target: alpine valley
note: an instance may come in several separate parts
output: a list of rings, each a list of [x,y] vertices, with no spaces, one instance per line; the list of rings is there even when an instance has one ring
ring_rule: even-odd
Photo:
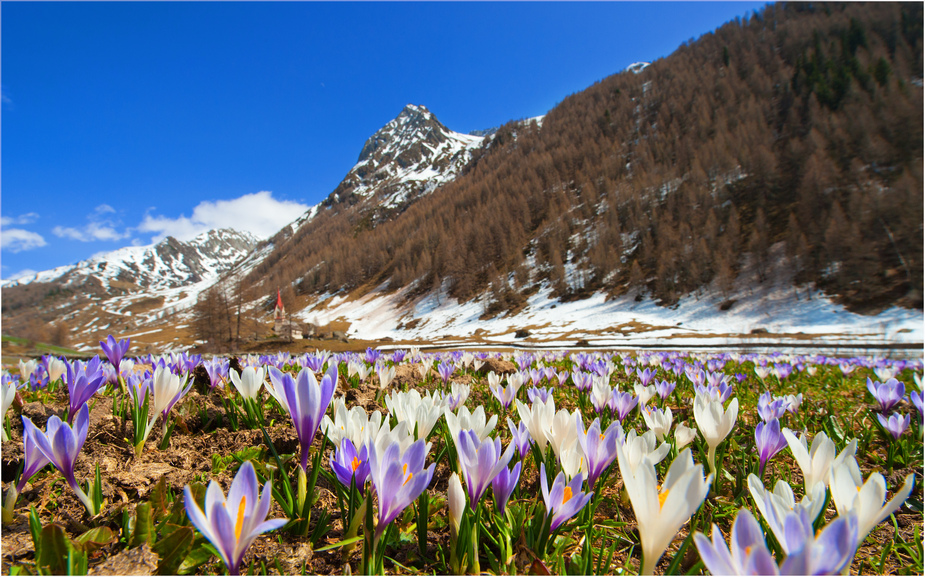
[[[922,347],[923,338],[923,40],[921,3],[775,4],[686,43],[662,60],[634,65],[562,100],[543,117],[515,121],[477,134],[460,134],[444,126],[424,105],[410,104],[364,143],[356,164],[329,196],[266,241],[228,229],[214,230],[186,243],[170,237],[153,246],[123,248],[79,263],[2,283],[3,334],[18,337],[65,325],[76,350],[94,350],[105,336],[131,337],[139,352],[185,349],[252,350],[271,333],[278,293],[297,334],[338,330],[357,346],[380,344],[635,347]],[[327,346],[312,338],[292,346]]]

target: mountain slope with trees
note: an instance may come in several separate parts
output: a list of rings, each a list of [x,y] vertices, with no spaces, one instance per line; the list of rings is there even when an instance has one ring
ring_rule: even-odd
[[[891,304],[921,307],[923,239],[922,152],[922,5],[913,3],[827,4],[778,4],[708,33],[640,71],[615,74],[561,101],[541,123],[508,123],[483,142],[458,178],[375,223],[367,211],[349,206],[318,212],[249,274],[244,283],[311,294],[378,286],[405,287],[413,283],[420,293],[442,287],[463,301],[490,290],[496,312],[516,307],[542,282],[550,282],[561,299],[581,298],[600,290],[616,295],[635,289],[668,304],[713,282],[726,292],[746,266],[763,281],[770,266],[770,246],[782,242],[797,284],[813,283],[855,310],[872,310]]]

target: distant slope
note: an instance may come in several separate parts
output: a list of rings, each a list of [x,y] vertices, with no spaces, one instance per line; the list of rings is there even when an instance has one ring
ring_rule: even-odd
[[[42,332],[43,326],[65,323],[70,329],[72,342],[92,342],[105,338],[108,333],[123,334],[162,325],[177,324],[171,315],[193,306],[199,293],[215,283],[258,244],[258,239],[248,233],[223,229],[206,232],[185,243],[170,237],[148,247],[126,247],[72,265],[2,282],[3,333],[16,336]]]

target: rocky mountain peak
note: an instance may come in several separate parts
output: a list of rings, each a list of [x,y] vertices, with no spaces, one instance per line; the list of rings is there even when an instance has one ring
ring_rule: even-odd
[[[425,106],[408,104],[401,112],[366,141],[355,165],[325,203],[328,207],[349,198],[351,204],[362,198],[376,198],[380,206],[386,208],[397,206],[416,198],[455,178],[472,157],[472,151],[481,145],[483,137],[457,133],[446,127]]]

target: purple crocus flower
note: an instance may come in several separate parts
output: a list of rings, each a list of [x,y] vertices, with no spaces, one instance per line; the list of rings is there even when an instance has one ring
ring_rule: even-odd
[[[739,510],[733,525],[730,543],[731,547],[727,547],[721,532],[715,523],[712,527],[712,542],[703,533],[697,532],[694,536],[694,541],[703,563],[712,575],[778,575],[778,568],[766,545],[764,535],[757,521],[750,511],[744,508]]]
[[[237,575],[247,549],[260,534],[277,529],[288,523],[288,519],[278,519],[266,520],[272,500],[271,481],[265,484],[262,493],[258,493],[259,485],[252,463],[248,460],[240,468],[231,485],[227,499],[218,484],[213,480],[206,491],[205,506],[202,510],[194,499],[189,484],[184,488],[186,512],[191,522],[215,548],[226,565],[231,575]]]
[[[788,446],[788,442],[782,433],[780,428],[780,424],[778,418],[773,418],[766,422],[758,423],[755,429],[755,436],[756,446],[759,454],[760,466],[759,474],[762,474],[766,464],[772,457]]]
[[[601,433],[600,422],[596,417],[586,432],[579,418],[575,419],[578,432],[578,440],[587,461],[588,475],[588,488],[593,488],[597,480],[617,457],[617,445],[623,436],[623,430],[620,422],[612,422],[603,434]]]
[[[363,495],[365,484],[370,475],[370,467],[368,457],[368,449],[366,444],[362,445],[358,452],[352,441],[344,436],[340,444],[334,452],[330,462],[331,467],[340,483],[349,489],[352,481]]]
[[[95,356],[86,364],[80,361],[67,364],[66,373],[66,378],[69,395],[68,423],[72,423],[77,411],[101,388],[106,384],[105,377],[101,367],[100,358]]]
[[[46,432],[42,433],[32,422],[29,418],[24,417],[23,421],[25,429],[32,428],[31,435],[38,451],[62,473],[68,483],[91,514],[97,513],[92,501],[80,487],[75,477],[74,471],[77,457],[87,437],[89,422],[89,409],[88,405],[83,405],[77,413],[73,428],[55,415],[51,416],[46,425]]]
[[[648,366],[645,370],[641,370],[637,369],[636,372],[637,376],[644,387],[647,387],[656,375],[656,370]]]
[[[786,539],[790,551],[780,566],[780,575],[839,575],[850,563],[856,554],[857,546],[858,521],[856,515],[840,516],[835,519],[816,536],[811,523],[803,523],[789,522],[796,513],[790,513],[785,521]],[[802,538],[802,543],[798,550],[793,550],[795,543],[798,538]],[[808,513],[803,509],[802,515],[808,519]]]
[[[534,387],[537,387],[542,380],[545,376],[543,369],[538,368],[536,369],[529,369],[529,375],[531,380]]]
[[[214,358],[208,361],[204,361],[202,364],[208,375],[210,380],[210,389],[214,389],[218,386],[222,386],[227,381],[229,373],[229,361],[218,358]]]
[[[505,512],[506,504],[517,485],[521,474],[522,462],[518,461],[512,470],[504,467],[492,481],[491,485],[494,502],[499,513],[503,515]]]
[[[23,423],[23,440],[24,466],[15,490],[17,494],[21,493],[27,482],[39,471],[47,465],[50,461],[46,455],[39,447],[38,437],[44,437],[46,433],[42,433],[32,422],[28,417],[22,417]]]
[[[593,498],[593,492],[583,493],[581,489],[584,478],[583,472],[576,475],[569,484],[566,484],[565,474],[560,471],[553,483],[551,491],[548,487],[546,478],[545,465],[541,462],[540,481],[547,515],[551,515],[550,532],[554,532],[558,527],[575,515]]]
[[[545,403],[550,397],[552,393],[552,388],[544,388],[532,387],[527,390],[527,396],[530,403],[538,402]]]
[[[757,407],[759,415],[764,422],[768,422],[773,419],[779,419],[783,416],[788,406],[786,399],[782,398],[772,399],[771,391],[766,391],[759,396]]]
[[[489,385],[490,390],[497,400],[500,402],[506,411],[516,396],[517,390],[513,385],[509,384],[505,387],[501,386],[500,383],[496,385]]]
[[[572,380],[576,388],[580,391],[586,392],[591,389],[593,383],[592,374],[580,371],[573,371],[571,375]]]
[[[526,457],[531,448],[532,438],[528,429],[523,421],[520,422],[516,428],[513,422],[509,417],[507,421],[510,432],[511,431],[512,437],[511,444],[515,445],[520,456],[522,458]]]
[[[459,446],[459,459],[466,483],[470,507],[475,510],[484,492],[502,469],[506,469],[512,457],[516,447],[513,443],[509,444],[507,449],[502,455],[500,439],[493,439],[489,437],[482,442],[474,430],[463,430],[458,434]]]
[[[273,366],[267,368],[276,391],[282,391],[286,406],[293,421],[301,447],[301,464],[303,471],[307,470],[309,449],[321,422],[322,418],[331,402],[338,380],[337,365],[332,363],[319,385],[311,370],[302,369],[295,380],[290,374],[280,372]]]
[[[444,363],[442,362],[438,364],[438,372],[445,387],[455,370],[455,365],[452,363]]]
[[[740,383],[744,381],[748,378],[747,374],[741,373],[736,373],[735,376],[736,380]]]
[[[615,414],[621,423],[638,403],[638,398],[631,393],[627,392],[621,392],[614,388],[611,400],[608,405]]]
[[[793,368],[790,364],[784,363],[779,364],[774,364],[773,370],[778,379],[782,381],[788,377],[792,374]]]
[[[901,416],[899,413],[892,413],[889,418],[884,417],[882,413],[878,413],[877,417],[882,426],[897,440],[910,425],[910,415]]]
[[[422,493],[431,482],[436,465],[432,463],[428,469],[423,468],[429,445],[422,439],[411,444],[402,455],[399,442],[395,441],[379,453],[374,444],[369,446],[370,477],[378,498],[378,521],[374,536],[377,542],[390,523]]]
[[[723,385],[728,383],[729,377],[723,373],[717,372],[706,372],[706,384],[712,387],[717,388]]]
[[[131,339],[123,339],[118,341],[110,334],[105,342],[100,341],[100,345],[105,355],[116,371],[119,375],[121,361],[125,356],[131,343]]]
[[[868,376],[867,381],[867,387],[870,392],[878,404],[876,411],[880,413],[885,414],[901,401],[905,393],[905,387],[902,382],[892,378],[883,383],[872,381]]]
[[[670,382],[666,380],[662,380],[660,381],[655,381],[656,391],[661,399],[664,400],[668,398],[674,390],[676,386],[676,382]]]
[[[919,421],[921,422],[923,418],[923,395],[921,391],[913,391],[910,395],[910,400],[917,410],[919,414]]]

